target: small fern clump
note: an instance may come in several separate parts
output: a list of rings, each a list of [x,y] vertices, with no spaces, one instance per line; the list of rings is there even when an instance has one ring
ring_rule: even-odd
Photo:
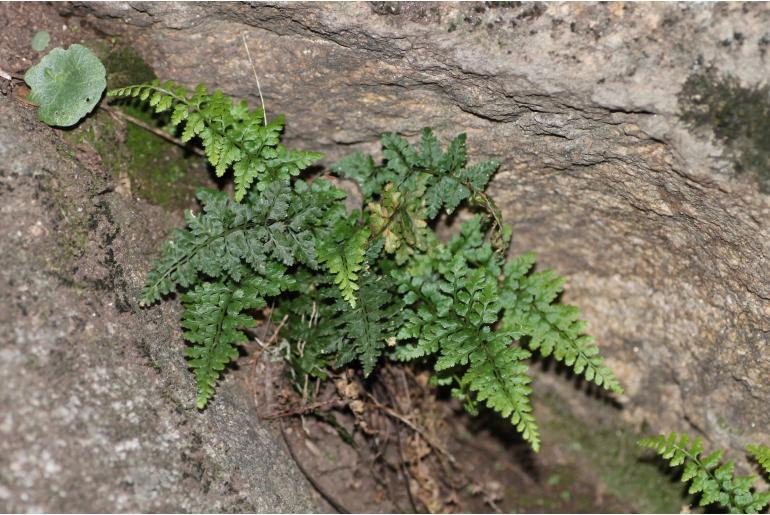
[[[485,187],[500,165],[493,160],[469,165],[464,134],[456,137],[444,150],[430,129],[424,129],[416,146],[394,133],[382,136],[382,163],[358,152],[332,167],[337,176],[356,182],[363,195],[363,203],[350,213],[344,206],[345,194],[327,180],[296,177],[322,154],[286,149],[280,142],[283,118],[267,123],[262,109],[250,111],[244,102],[236,103],[217,91],[210,95],[202,85],[191,92],[172,83],[154,83],[113,90],[109,95],[144,99],[159,112],[170,112],[172,124],[180,127],[183,142],[198,137],[218,176],[232,169],[235,183],[234,200],[221,191],[200,191],[201,214],[187,213],[187,228],[175,231],[149,275],[141,300],[146,306],[175,291],[182,291],[184,337],[192,344],[186,353],[198,383],[197,406],[205,407],[225,366],[237,356],[236,346],[247,340],[243,331],[255,325],[251,312],[271,304],[271,316],[288,320],[281,334],[290,344],[290,368],[298,385],[310,377],[326,379],[330,371],[356,363],[367,377],[382,359],[420,360],[434,369],[433,385],[447,385],[472,414],[482,402],[508,419],[536,451],[541,443],[532,411],[527,360],[533,352],[553,357],[596,384],[616,393],[623,390],[603,360],[576,308],[558,303],[564,281],[551,271],[533,272],[536,257],[531,252],[507,261],[506,256],[512,233]],[[449,242],[440,241],[433,228],[438,217],[455,213],[463,205],[475,213]]]
[[[684,467],[681,481],[691,483],[688,492],[692,494],[700,494],[700,507],[716,503],[731,513],[759,513],[770,501],[770,492],[755,492],[752,487],[757,477],[751,476],[734,476],[735,463],[731,461],[722,462],[723,451],[716,451],[704,456],[701,439],[697,438],[691,442],[690,438],[685,434],[672,433],[667,436],[661,435],[640,440],[639,445],[646,448],[654,449],[663,459],[668,460],[671,467]],[[756,458],[766,473],[770,474],[770,450],[765,446],[748,446],[749,453]]]

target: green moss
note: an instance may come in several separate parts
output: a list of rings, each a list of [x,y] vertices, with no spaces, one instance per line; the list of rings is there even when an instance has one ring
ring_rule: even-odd
[[[635,443],[644,436],[618,420],[617,413],[597,413],[595,423],[587,424],[565,409],[566,403],[552,394],[544,394],[541,403],[548,406],[551,416],[542,417],[543,440],[581,458],[596,475],[607,485],[608,489],[621,503],[643,513],[678,513],[682,505],[688,502],[683,485],[654,459],[648,459],[647,453]],[[565,475],[568,471],[559,471],[561,488],[568,488],[569,481]]]
[[[193,155],[185,155],[185,151],[162,138],[136,125],[129,123],[126,127],[125,147],[128,153],[128,173],[132,186],[132,190],[143,198],[156,204],[173,207],[181,207],[189,203],[197,188],[207,183],[208,175],[199,158]],[[160,124],[149,113],[133,105],[127,104],[120,107],[129,115],[151,124]]]
[[[129,180],[132,194],[156,204],[172,209],[188,207],[194,200],[195,191],[202,185],[211,185],[208,172],[199,158],[156,135],[130,122],[117,121],[107,113],[101,111],[85,121],[67,137],[75,143],[88,143],[96,150],[106,168],[120,179],[125,178]],[[87,43],[102,59],[107,71],[108,88],[147,82],[157,78],[152,69],[133,47],[99,40]],[[113,105],[125,113],[154,127],[162,127],[169,122],[132,102],[119,102]]]
[[[711,129],[714,135],[725,147],[733,163],[736,174],[751,174],[757,178],[761,191],[770,193],[770,96],[770,86],[743,87],[737,79],[729,75],[719,75],[712,67],[689,76],[679,96],[680,118],[692,126]]]

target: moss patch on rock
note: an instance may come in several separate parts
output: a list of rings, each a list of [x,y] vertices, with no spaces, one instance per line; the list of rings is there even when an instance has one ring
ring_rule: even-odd
[[[695,127],[711,129],[714,135],[725,147],[730,158],[733,162],[735,174],[751,174],[758,181],[760,190],[766,193],[770,192],[770,87],[766,86],[744,87],[734,76],[718,74],[716,70],[711,67],[689,76],[679,95],[680,119]]]
[[[188,207],[194,203],[195,192],[200,186],[212,186],[209,172],[199,157],[132,123],[114,117],[100,110],[97,114],[86,120],[68,136],[73,143],[88,143],[97,151],[106,167],[122,182],[128,182],[131,194],[173,210]],[[108,88],[147,82],[156,78],[155,73],[134,48],[120,44],[98,41],[88,43],[101,58],[107,71]],[[116,102],[114,106],[131,116],[153,126],[162,128],[169,123],[166,117],[155,115],[143,107],[131,102]]]

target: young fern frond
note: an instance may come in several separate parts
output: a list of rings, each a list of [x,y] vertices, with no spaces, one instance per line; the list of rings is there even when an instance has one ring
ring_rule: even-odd
[[[207,159],[215,168],[217,176],[223,176],[229,168],[233,170],[235,182],[235,200],[240,203],[255,180],[257,189],[263,191],[271,181],[283,181],[295,175],[323,157],[323,153],[289,150],[279,142],[284,123],[283,117],[279,117],[268,124],[264,124],[264,114],[261,108],[250,111],[245,101],[236,104],[219,90],[210,94],[205,86],[200,85],[192,92],[169,81],[162,84],[156,80],[151,83],[115,89],[108,92],[108,96],[134,98],[144,101],[158,113],[171,112],[171,123],[176,126],[184,124],[181,139],[186,142],[197,136],[201,141]]]
[[[328,270],[334,277],[334,283],[338,285],[343,298],[355,309],[357,305],[356,293],[359,289],[358,278],[363,267],[367,244],[371,232],[366,228],[357,227],[355,220],[341,218],[334,227],[333,237],[321,245],[319,252],[319,260],[326,265]]]
[[[672,433],[667,436],[663,435],[643,439],[638,442],[640,446],[654,450],[673,467],[684,466],[681,481],[691,483],[688,492],[692,494],[700,494],[700,507],[716,503],[734,513],[759,513],[770,501],[770,492],[752,492],[755,476],[745,476],[735,477],[734,472],[735,464],[731,461],[722,463],[723,451],[717,451],[704,456],[701,439],[697,438],[693,441],[685,434]]]

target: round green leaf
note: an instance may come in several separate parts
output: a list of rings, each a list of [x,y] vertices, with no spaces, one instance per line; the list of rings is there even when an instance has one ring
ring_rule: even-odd
[[[48,47],[50,40],[50,34],[46,31],[38,31],[34,36],[31,42],[31,46],[34,51],[40,52],[44,50]]]
[[[87,48],[74,43],[67,50],[55,48],[41,60],[41,62],[28,70],[24,77],[31,90],[28,100],[38,105],[38,118],[48,125],[67,127],[75,124],[93,109],[106,87],[106,71],[99,59]]]

